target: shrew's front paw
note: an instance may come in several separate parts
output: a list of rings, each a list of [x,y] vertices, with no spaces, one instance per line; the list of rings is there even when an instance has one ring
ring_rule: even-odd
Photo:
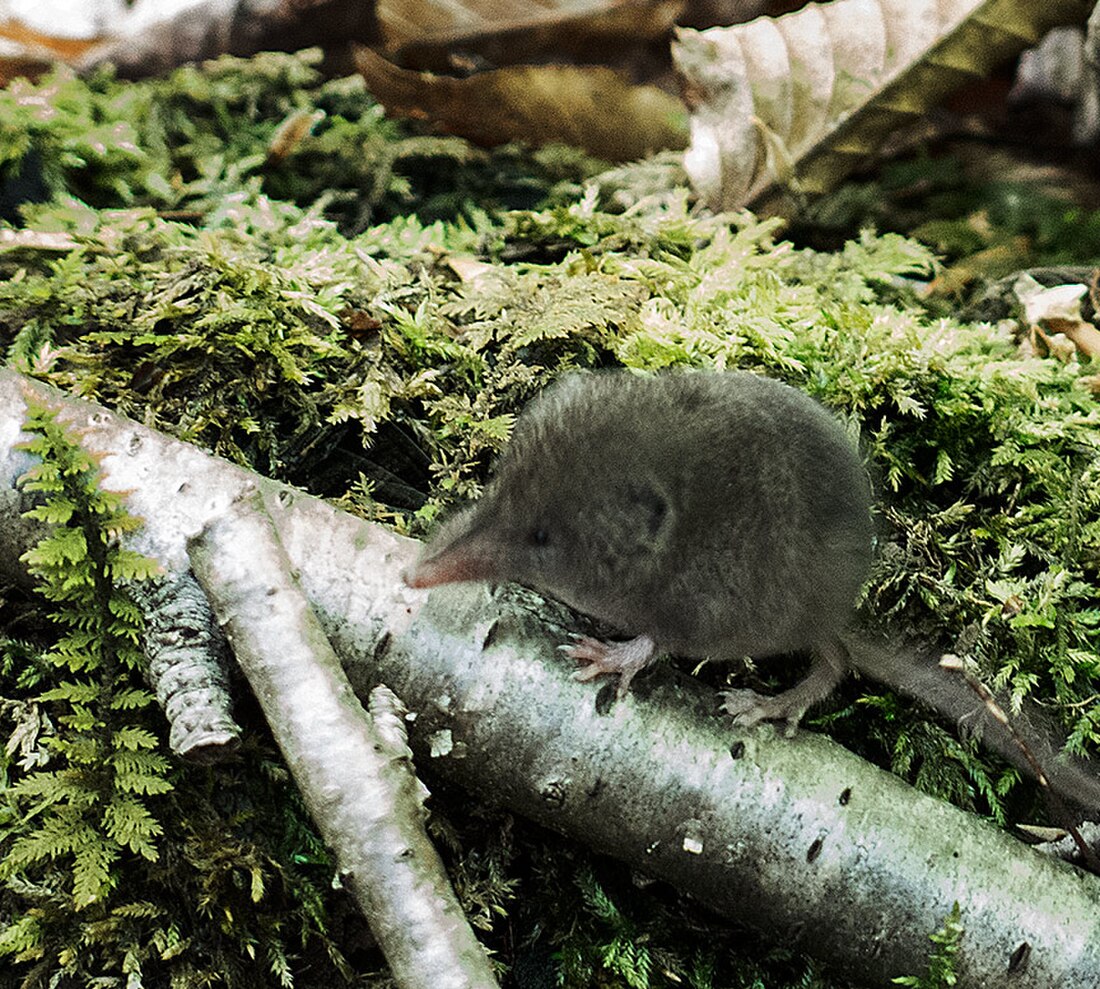
[[[625,642],[608,643],[586,636],[574,636],[575,641],[571,644],[560,647],[566,655],[588,665],[574,674],[574,678],[581,681],[587,681],[604,674],[615,674],[619,676],[616,694],[618,699],[625,697],[632,679],[651,662],[656,652],[656,647],[653,639],[643,635]]]

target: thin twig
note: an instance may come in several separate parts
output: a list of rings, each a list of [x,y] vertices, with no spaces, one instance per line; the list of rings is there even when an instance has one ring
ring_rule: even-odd
[[[1030,766],[1044,794],[1052,814],[1059,820],[1075,841],[1084,861],[1091,871],[1100,874],[1100,859],[1081,835],[1066,805],[1053,789],[1040,762],[1014,725],[991,691],[965,664],[961,658],[952,654],[944,654],[939,664],[942,668],[960,673],[972,691],[980,698],[990,715],[1008,731],[1017,747]]]

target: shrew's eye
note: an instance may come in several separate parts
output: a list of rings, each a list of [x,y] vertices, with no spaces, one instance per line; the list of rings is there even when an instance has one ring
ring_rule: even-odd
[[[541,547],[547,545],[549,541],[549,534],[546,529],[542,527],[538,527],[531,532],[529,537],[532,544]]]

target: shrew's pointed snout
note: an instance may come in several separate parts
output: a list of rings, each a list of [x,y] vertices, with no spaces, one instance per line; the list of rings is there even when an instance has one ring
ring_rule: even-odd
[[[414,588],[428,588],[450,583],[497,579],[500,575],[500,567],[492,546],[482,537],[473,536],[460,539],[435,552],[429,548],[418,562],[404,572],[402,576],[407,586]]]
[[[423,559],[406,570],[402,576],[406,585],[412,588],[428,588],[443,584],[473,579],[464,575],[470,568],[461,560],[451,559],[447,553]]]

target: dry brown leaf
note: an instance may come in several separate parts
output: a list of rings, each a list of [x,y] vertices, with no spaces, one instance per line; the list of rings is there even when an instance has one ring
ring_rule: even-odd
[[[1084,283],[1070,283],[1047,287],[1025,272],[1015,283],[1014,291],[1024,308],[1025,321],[1029,324],[1033,341],[1036,337],[1051,351],[1067,360],[1076,353],[1088,360],[1100,357],[1100,330],[1083,318],[1081,311],[1082,300],[1089,290]]]
[[[933,280],[931,287],[933,292],[940,295],[957,295],[972,283],[986,279],[994,279],[1023,267],[1030,256],[1032,245],[1027,237],[1021,235],[1008,238],[971,254],[952,265],[943,268]]]
[[[392,113],[427,119],[478,144],[487,146],[522,139],[536,145],[559,140],[585,149],[591,154],[613,160],[630,160],[664,148],[684,147],[687,134],[682,103],[653,86],[632,86],[607,67],[541,66],[512,66],[462,79],[400,69],[367,47],[356,47],[356,63],[370,90]]]
[[[1082,319],[1073,321],[1052,319],[1048,321],[1049,328],[1053,333],[1062,334],[1072,342],[1078,354],[1086,359],[1095,359],[1100,358],[1100,332],[1095,325]]]
[[[51,37],[35,30],[15,20],[8,19],[0,23],[0,86],[6,86],[14,77],[21,76],[35,79],[49,69],[52,63],[58,60],[66,62],[75,61],[94,44],[94,40]]]
[[[800,195],[815,195],[832,187],[892,131],[918,117],[955,88],[1037,41],[1048,27],[1085,20],[1091,0],[1046,0],[1042,3],[1022,3],[1017,0],[834,0],[773,19],[765,18],[727,28],[680,32],[673,53],[692,112],[692,140],[684,164],[697,189],[713,206],[730,209],[750,202],[776,209],[775,186],[787,186]]]
[[[1012,288],[1024,307],[1024,317],[1031,328],[1033,337],[1040,337],[1052,350],[1056,350],[1058,337],[1066,340],[1068,345],[1067,361],[1075,352],[1087,360],[1100,358],[1100,331],[1081,315],[1081,300],[1088,292],[1088,285],[1077,283],[1045,287],[1025,272]]]
[[[280,162],[290,155],[310,132],[326,116],[323,110],[298,109],[290,113],[278,126],[269,143],[267,158],[268,165]]]
[[[453,71],[458,60],[481,60],[490,68],[526,62],[567,62],[580,61],[608,63],[615,53],[669,36],[684,0],[506,0],[381,0],[376,9],[384,56],[401,67]]]

